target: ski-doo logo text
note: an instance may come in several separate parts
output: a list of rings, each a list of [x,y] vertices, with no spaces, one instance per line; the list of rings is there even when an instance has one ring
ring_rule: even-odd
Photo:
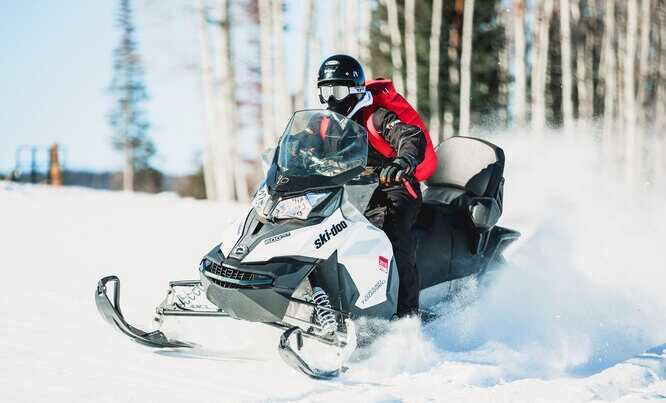
[[[318,249],[320,248],[333,237],[334,237],[348,227],[348,224],[344,220],[339,223],[332,225],[330,229],[325,230],[323,233],[319,234],[319,238],[314,241],[315,248]]]

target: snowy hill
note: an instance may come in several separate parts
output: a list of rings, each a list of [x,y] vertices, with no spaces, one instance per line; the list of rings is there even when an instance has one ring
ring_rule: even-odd
[[[0,183],[0,402],[175,401],[451,401],[564,402],[657,400],[666,398],[666,312],[664,260],[663,195],[654,190],[630,192],[616,180],[600,183],[599,160],[579,146],[575,152],[559,142],[547,145],[520,141],[505,145],[509,161],[503,224],[523,231],[523,239],[511,249],[510,264],[481,295],[473,284],[454,302],[441,307],[444,316],[423,328],[411,319],[391,323],[389,332],[354,356],[348,372],[335,382],[313,381],[283,364],[276,351],[278,331],[237,321],[194,318],[171,321],[166,326],[207,348],[186,353],[154,351],[129,341],[104,322],[95,309],[92,291],[101,276],[116,273],[121,279],[124,312],[129,322],[150,328],[155,305],[163,298],[169,280],[195,278],[198,259],[217,241],[224,227],[244,206],[186,200],[166,195],[150,196],[67,188],[61,189]],[[567,164],[556,165],[565,149],[568,153]]]

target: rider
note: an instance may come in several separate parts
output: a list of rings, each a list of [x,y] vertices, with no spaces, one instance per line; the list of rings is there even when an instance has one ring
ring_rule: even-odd
[[[365,74],[360,63],[351,56],[339,54],[327,58],[320,67],[317,82],[320,102],[327,105],[328,109],[352,119],[366,128],[369,138],[368,166],[379,172],[380,186],[372,196],[366,214],[380,207],[385,213],[382,227],[392,244],[400,279],[398,298],[398,316],[418,314],[419,280],[415,264],[415,242],[410,231],[416,220],[422,201],[418,180],[414,177],[417,167],[424,162],[427,147],[431,147],[426,134],[420,127],[402,122],[395,111],[390,110],[373,102],[373,92],[366,88]],[[396,94],[402,102],[405,99]],[[381,88],[385,93],[389,91],[385,88]],[[392,83],[389,88],[393,89]]]

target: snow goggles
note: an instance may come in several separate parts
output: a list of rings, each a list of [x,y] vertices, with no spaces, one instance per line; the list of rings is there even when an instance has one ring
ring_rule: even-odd
[[[365,87],[351,87],[343,85],[324,85],[319,87],[319,93],[323,100],[328,100],[332,96],[338,101],[342,100],[351,94],[361,94],[365,93]]]

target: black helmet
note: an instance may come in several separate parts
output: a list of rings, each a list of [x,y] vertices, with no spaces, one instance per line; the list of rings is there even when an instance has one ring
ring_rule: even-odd
[[[341,54],[328,57],[319,68],[317,84],[320,90],[319,98],[321,103],[327,103],[329,109],[344,115],[348,114],[362,97],[365,92],[365,75],[362,66],[357,60],[350,56]],[[322,87],[334,87],[329,89],[322,89]]]

